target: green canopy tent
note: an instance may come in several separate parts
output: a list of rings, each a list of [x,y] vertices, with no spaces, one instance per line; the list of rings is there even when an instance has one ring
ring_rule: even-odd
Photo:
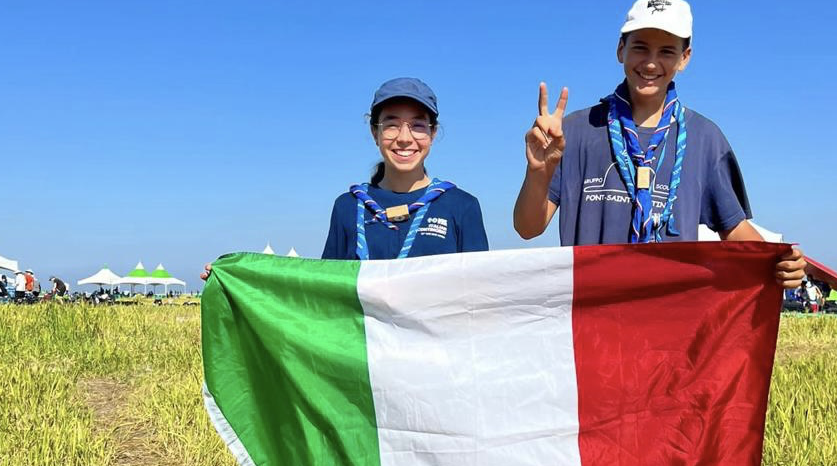
[[[147,285],[149,284],[150,274],[145,269],[141,261],[140,261],[134,269],[118,281],[118,284],[125,284],[130,285],[132,295],[134,292],[134,286],[139,285],[144,285],[144,293],[147,292]]]
[[[175,278],[164,268],[162,264],[159,264],[155,270],[151,273],[147,283],[153,286],[160,285],[164,285],[164,291],[167,295],[169,285],[177,285],[185,287],[185,282]]]

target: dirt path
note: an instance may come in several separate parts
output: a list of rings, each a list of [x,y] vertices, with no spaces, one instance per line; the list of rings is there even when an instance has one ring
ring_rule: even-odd
[[[78,385],[78,389],[85,403],[91,410],[94,418],[97,434],[109,438],[109,442],[114,446],[114,456],[111,466],[153,466],[172,464],[158,453],[153,444],[153,433],[150,426],[146,425],[131,418],[129,408],[131,389],[129,385],[108,378],[94,378],[80,381]]]

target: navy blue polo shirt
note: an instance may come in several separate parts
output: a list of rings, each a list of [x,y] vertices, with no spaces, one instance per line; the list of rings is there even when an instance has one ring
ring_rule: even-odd
[[[625,243],[629,241],[633,206],[611,150],[607,120],[607,105],[602,104],[569,114],[563,121],[567,147],[551,182],[548,198],[558,206],[560,241],[563,246],[577,245]],[[687,138],[681,181],[672,210],[676,227],[681,235],[670,235],[668,231],[663,233],[663,241],[695,241],[698,237],[698,224],[704,224],[716,232],[729,230],[744,220],[752,217],[742,175],[731,147],[719,128],[710,120],[687,108],[685,115]],[[665,148],[665,155],[659,173],[652,169],[652,212],[661,212],[667,200],[676,150],[677,124],[669,132]],[[655,128],[638,128],[641,146],[646,147]],[[657,163],[656,157],[651,165],[655,170]]]
[[[447,191],[431,203],[418,231],[408,257],[414,257],[440,254],[488,250],[488,244],[478,199],[458,187]],[[322,255],[322,259],[356,259],[357,223],[357,200],[352,194],[347,192],[338,197],[334,203],[328,237]],[[398,256],[410,227],[412,218],[397,224],[399,230],[392,230],[379,222],[367,223],[365,227],[370,259],[393,259]],[[367,193],[383,208],[413,203],[425,193],[426,188],[406,193],[393,192],[376,186],[370,186]],[[365,208],[365,220],[372,220],[371,212]]]

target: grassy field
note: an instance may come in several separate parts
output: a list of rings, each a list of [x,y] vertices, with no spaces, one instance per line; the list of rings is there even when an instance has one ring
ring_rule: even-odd
[[[181,306],[120,306],[106,307],[41,305],[31,306],[0,305],[0,465],[234,465],[235,463],[209,423],[200,398],[201,372],[198,307]],[[766,432],[764,465],[837,465],[837,317],[783,317]]]
[[[66,306],[52,305],[14,306],[4,305],[0,310],[0,465],[222,465],[235,465],[234,461],[208,421],[200,396],[202,377],[199,330],[199,308],[195,306]]]
[[[837,465],[837,316],[810,315],[784,316],[781,325],[776,359],[771,386],[771,396],[767,417],[763,465]]]

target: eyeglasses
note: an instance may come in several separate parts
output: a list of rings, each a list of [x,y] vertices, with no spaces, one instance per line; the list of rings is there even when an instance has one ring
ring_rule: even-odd
[[[395,139],[399,136],[402,126],[406,124],[413,138],[417,140],[422,140],[430,138],[432,131],[433,125],[424,121],[418,121],[410,122],[398,120],[394,120],[383,123],[374,124],[379,128],[384,139]]]

